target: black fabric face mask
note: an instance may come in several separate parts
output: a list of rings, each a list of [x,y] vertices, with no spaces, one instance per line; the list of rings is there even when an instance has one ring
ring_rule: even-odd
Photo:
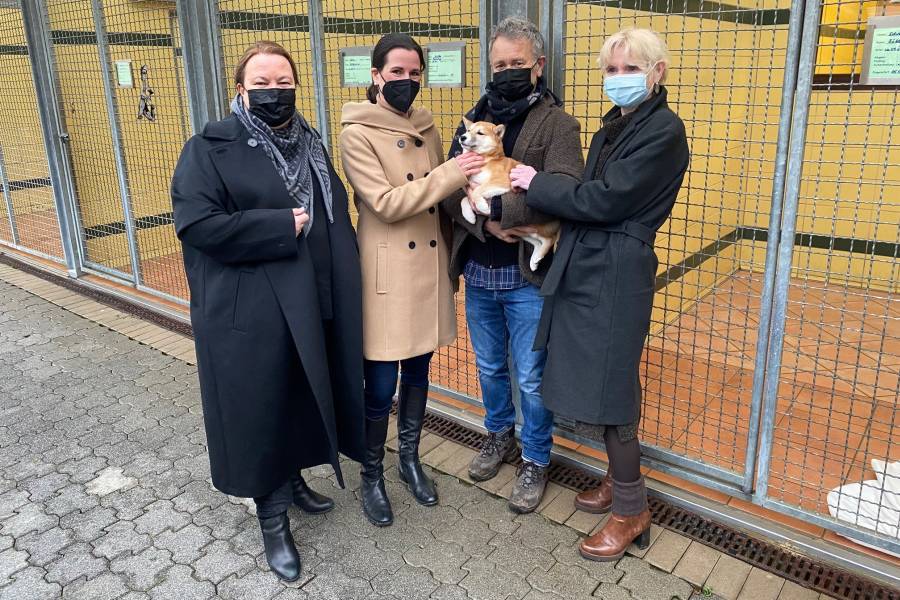
[[[403,113],[408,112],[419,92],[420,88],[419,82],[409,79],[399,79],[386,82],[382,87],[381,91],[386,101],[390,106]]]
[[[277,126],[285,123],[292,117],[295,111],[295,88],[266,88],[248,90],[249,111],[271,127]]]
[[[505,99],[509,101],[513,101],[521,99],[528,95],[534,89],[534,85],[531,80],[531,73],[534,65],[531,67],[525,68],[507,69],[494,73],[492,77],[493,88]]]

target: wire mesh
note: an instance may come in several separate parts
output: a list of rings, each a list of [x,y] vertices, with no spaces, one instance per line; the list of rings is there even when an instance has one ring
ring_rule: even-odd
[[[90,0],[55,0],[47,4],[55,71],[58,80],[62,106],[61,115],[69,136],[69,156],[72,167],[77,208],[81,229],[81,241],[87,265],[128,275],[132,270],[112,137],[97,42],[97,38]]]
[[[108,53],[115,83],[115,103],[127,176],[128,191],[135,224],[142,282],[145,286],[172,296],[188,299],[188,289],[183,267],[180,244],[175,235],[169,190],[172,174],[181,150],[190,133],[178,24],[173,3],[136,3],[130,0],[103,0],[101,4],[108,38],[110,42]],[[121,85],[130,78],[132,86]]]
[[[644,444],[741,475],[746,458],[756,340],[764,269],[764,254],[750,252],[755,245],[763,247],[768,222],[788,26],[787,2],[746,1],[734,4],[624,1],[611,3],[571,2],[566,4],[565,93],[568,109],[582,121],[585,150],[603,115],[612,106],[602,94],[602,74],[595,61],[605,38],[627,27],[648,27],[663,35],[671,55],[667,86],[670,107],[684,120],[692,154],[691,165],[672,215],[657,236],[656,251],[660,261],[650,333],[643,362],[644,399],[641,432]]]
[[[0,9],[0,71],[4,76],[7,97],[16,99],[0,106],[0,240],[13,243],[46,256],[62,259],[63,253],[47,159],[37,107],[37,100],[21,13],[19,8],[3,5]]]
[[[858,0],[828,0],[824,2],[801,185],[786,316],[784,350],[767,495],[772,499],[813,514],[829,516],[829,507],[841,506],[841,519],[878,532],[897,543],[900,517],[895,509],[900,495],[876,491],[888,486],[900,490],[900,470],[874,469],[873,460],[900,461],[900,411],[897,404],[900,375],[900,303],[898,299],[898,248],[900,244],[900,167],[898,113],[898,86],[883,88],[860,86],[859,80],[867,19],[885,8],[883,4]],[[866,480],[876,482],[868,501],[859,502],[860,488],[837,488]]]

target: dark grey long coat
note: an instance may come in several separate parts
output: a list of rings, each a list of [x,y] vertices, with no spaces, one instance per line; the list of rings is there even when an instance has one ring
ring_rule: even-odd
[[[172,179],[172,195],[176,233],[183,244],[185,267],[191,291],[191,310],[213,484],[224,493],[245,497],[259,496],[272,491],[300,468],[331,463],[340,479],[338,451],[359,461],[364,441],[360,265],[355,235],[348,213],[346,191],[335,172],[331,170],[334,223],[330,225],[323,210],[318,212],[313,227],[329,227],[332,258],[333,321],[328,333],[323,327],[310,249],[305,237],[296,237],[291,207],[296,206],[269,158],[234,116],[212,123],[186,143]]]
[[[541,291],[546,298],[534,349],[548,349],[548,357],[543,378],[542,396],[548,409],[561,416],[592,424],[621,425],[638,422],[642,395],[638,372],[643,346],[649,329],[658,260],[652,247],[654,234],[670,215],[688,165],[689,152],[683,121],[667,107],[665,88],[638,108],[631,122],[615,141],[611,153],[595,178],[598,156],[606,138],[602,128],[593,137],[582,184],[558,175],[539,173],[532,181],[526,198],[527,206],[564,219],[559,247]],[[621,115],[616,107],[604,117],[605,122]]]

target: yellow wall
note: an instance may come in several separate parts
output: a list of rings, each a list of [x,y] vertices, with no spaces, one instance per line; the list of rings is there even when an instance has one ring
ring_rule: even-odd
[[[668,85],[671,106],[685,121],[692,149],[692,164],[672,217],[657,237],[662,272],[740,227],[768,228],[787,31],[787,24],[760,26],[694,16],[655,14],[580,3],[566,5],[565,94],[567,109],[581,119],[585,149],[609,104],[602,95],[602,77],[594,61],[606,36],[626,26],[647,26],[664,33],[673,58]],[[798,232],[897,242],[900,165],[888,149],[896,145],[896,91],[814,91],[798,225]],[[110,46],[111,60],[131,60],[135,87],[115,89],[131,202],[136,218],[170,212],[168,189],[171,173],[186,134],[186,98],[181,60],[172,46],[131,44]],[[96,45],[55,43],[54,47],[82,223],[87,227],[123,221],[121,198]],[[342,103],[364,100],[364,89],[339,87],[338,49],[374,44],[380,36],[325,31],[326,56],[313,55],[308,32],[222,28],[221,39],[227,101],[234,92],[231,71],[244,49],[256,39],[272,39],[286,46],[295,56],[300,73],[297,108],[317,127],[312,62],[325,61],[333,159],[340,170],[340,157],[336,144]],[[365,3],[351,0],[327,0],[323,7],[325,17],[351,24],[384,19],[478,28],[478,3],[473,1]],[[664,323],[696,301],[718,281],[739,269],[763,270],[764,243],[744,240],[711,258],[660,293],[654,321]],[[832,279],[885,288],[893,278],[891,261],[859,255],[796,248],[795,268],[803,277]],[[45,176],[46,165],[33,103],[0,110],[0,131],[18,131],[28,143],[11,152],[8,132],[2,137],[11,179]],[[171,2],[103,1],[108,32],[174,36],[175,47],[181,46]],[[447,146],[460,116],[479,98],[479,40],[467,39],[468,87],[461,89],[423,89],[419,100],[433,111]],[[51,30],[93,32],[94,26],[90,0],[60,0],[49,3]],[[125,236],[117,233],[87,241],[89,260],[126,271],[130,268]],[[219,11],[307,15],[308,3],[267,0],[219,0]],[[828,1],[823,8],[823,23],[858,28],[876,4],[868,0],[857,3]],[[141,230],[138,238],[142,258],[164,257],[179,250],[171,224]],[[861,45],[836,48],[823,38],[816,70],[837,73],[839,65],[853,63]],[[1,56],[8,84],[26,96],[32,85],[26,56]],[[139,68],[147,63],[159,121],[136,120],[140,89]],[[48,188],[15,192],[17,212],[53,208]],[[25,44],[17,10],[0,9],[4,44]],[[740,1],[742,9],[789,9],[787,0]],[[418,35],[420,43],[448,41],[454,38]]]

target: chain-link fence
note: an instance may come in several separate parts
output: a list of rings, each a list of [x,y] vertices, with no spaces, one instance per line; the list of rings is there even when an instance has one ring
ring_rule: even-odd
[[[837,486],[891,475],[872,471],[872,460],[900,460],[898,413],[900,311],[897,304],[900,191],[896,88],[859,84],[867,19],[889,9],[885,3],[866,0],[743,0],[739,3],[545,0],[537,3],[551,51],[550,78],[568,110],[581,121],[585,147],[609,107],[595,61],[605,37],[628,26],[650,27],[663,34],[673,56],[667,85],[670,106],[685,121],[692,151],[691,166],[673,215],[657,237],[657,294],[643,366],[644,399],[642,433],[651,467],[783,512],[884,549],[899,551],[889,514],[876,514],[874,526],[846,508],[854,492]],[[433,111],[446,148],[460,118],[480,97],[483,46],[497,3],[390,0],[380,3],[339,0],[205,0],[201,3],[121,0],[28,0],[47,23],[27,40],[17,2],[0,2],[0,61],[7,85],[23,100],[0,107],[0,243],[60,258],[168,298],[187,299],[179,245],[174,235],[168,188],[175,161],[186,138],[205,124],[197,115],[224,115],[235,92],[232,71],[243,51],[254,41],[272,39],[290,50],[299,68],[298,109],[323,135],[338,170],[342,104],[364,100],[364,87],[341,86],[341,50],[371,47],[385,32],[408,32],[422,44],[462,42],[466,50],[464,87],[424,87],[417,101]],[[481,390],[465,327],[463,291],[458,297],[460,334],[456,344],[437,353],[432,375],[437,388],[477,405]],[[39,112],[33,86],[35,36],[43,36],[58,105]],[[55,207],[63,214],[71,205],[77,257],[61,237]],[[202,79],[184,63],[204,58],[212,78]],[[56,163],[65,162],[64,186],[50,185]],[[68,141],[62,153],[46,141],[49,130]],[[184,22],[186,12],[205,23],[195,30]],[[841,506],[840,522],[829,515]]]

